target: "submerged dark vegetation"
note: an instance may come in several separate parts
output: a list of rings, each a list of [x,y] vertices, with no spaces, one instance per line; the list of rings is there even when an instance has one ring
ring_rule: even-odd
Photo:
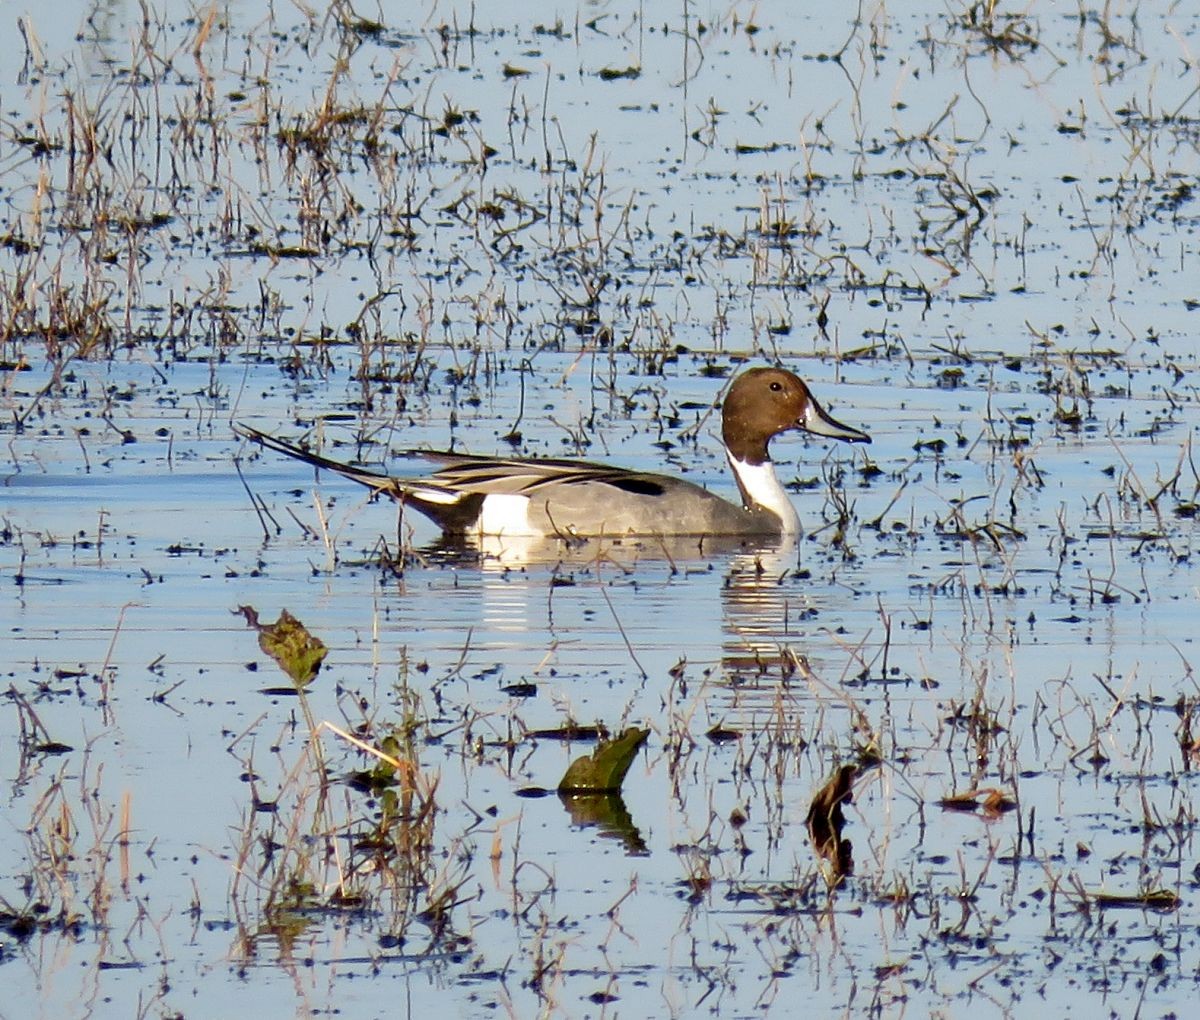
[[[317,12],[273,10],[256,23],[217,4],[177,13],[82,6],[70,40],[27,14],[1,81],[0,359],[8,483],[0,534],[10,656],[5,761],[13,832],[0,876],[0,972],[44,979],[38,944],[98,945],[91,980],[108,990],[125,939],[139,1013],[187,1011],[174,994],[188,967],[328,967],[332,1001],[340,974],[420,974],[413,1002],[448,986],[462,1011],[763,1010],[812,984],[828,1009],[884,1013],[977,1005],[1018,1016],[1028,996],[1061,1008],[1186,1010],[1199,975],[1195,791],[1200,700],[1193,669],[1197,471],[1197,174],[1200,168],[1200,23],[1183,9],[960,3],[932,15],[881,2],[821,20],[736,4],[706,14],[687,4],[651,25],[641,7],[581,8],[573,21],[456,6],[402,22],[336,2]],[[531,563],[494,563],[486,550],[436,547],[380,506],[331,525],[346,498],[327,475],[314,510],[307,471],[273,483],[228,428],[241,415],[376,467],[392,445],[455,445],[480,453],[597,456],[701,474],[721,384],[745,362],[780,362],[810,378],[877,438],[869,452],[807,450],[790,474],[808,532],[797,551],[586,545]],[[210,519],[134,549],[128,603],[184,556],[239,590],[200,588],[215,613],[249,602],[276,616],[288,680],[268,680],[236,619],[205,665],[237,677],[220,751],[183,772],[227,772],[241,812],[179,790],[214,826],[174,847],[175,819],[146,810],[107,775],[137,762],[133,701],[192,720],[211,695],[165,665],[184,614],[158,635],[149,698],[132,695],[119,618],[41,621],[42,585],[118,585],[102,568],[120,530],[91,504],[69,534],[51,531],[30,477],[139,477],[130,450],[160,473],[190,462],[216,465]],[[487,620],[450,615],[454,589],[495,582],[546,611],[515,645]],[[647,744],[603,790],[563,791],[561,822],[546,806],[567,765],[622,732]],[[106,629],[97,661],[68,662],[59,630],[72,623]],[[366,588],[356,619],[324,618],[317,582]],[[252,515],[259,543],[222,559],[219,549],[237,514]],[[215,865],[203,887],[172,870],[196,839]],[[720,635],[686,619],[699,590],[720,604]],[[220,946],[194,951],[170,918],[187,918]],[[385,634],[387,680],[355,653]]]

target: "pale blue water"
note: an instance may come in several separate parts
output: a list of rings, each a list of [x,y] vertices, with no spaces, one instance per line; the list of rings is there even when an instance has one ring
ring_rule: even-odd
[[[1196,16],[1116,11],[1110,27],[1133,44],[1101,49],[1096,16],[1031,5],[1039,48],[984,54],[978,35],[905,4],[848,15],[717,9],[640,25],[635,4],[555,12],[475,11],[476,35],[437,33],[471,11],[446,5],[345,47],[338,106],[384,102],[382,155],[373,162],[353,137],[333,179],[304,153],[290,177],[273,133],[323,101],[339,50],[329,25],[223,9],[197,63],[184,11],[152,33],[171,70],[138,54],[136,7],[31,19],[48,68],[22,77],[20,44],[0,58],[5,131],[2,233],[39,241],[33,254],[0,247],[3,291],[28,270],[34,309],[54,279],[101,281],[117,326],[179,338],[158,350],[140,338],[108,360],[77,360],[54,390],[42,343],[12,337],[0,351],[33,371],[5,372],[0,559],[6,698],[0,768],[7,785],[0,896],[16,914],[42,902],[80,926],[0,939],[0,978],[21,1016],[346,1013],[753,1015],[809,1004],[824,1013],[1025,1015],[1033,1002],[1060,1015],[1184,1013],[1198,972],[1193,778],[1175,703],[1195,696],[1196,521],[1177,512],[1196,500],[1196,208]],[[475,562],[430,549],[435,529],[414,520],[402,576],[373,566],[381,537],[396,548],[396,512],[347,483],[239,445],[227,427],[234,416],[296,438],[319,419],[331,454],[352,457],[359,425],[391,444],[501,452],[518,417],[524,453],[585,456],[689,475],[732,495],[709,418],[688,437],[722,387],[703,365],[780,355],[840,418],[873,433],[866,450],[784,439],[775,445],[786,480],[843,471],[854,518],[839,549],[825,482],[795,496],[808,533],[795,550],[706,553],[619,546],[598,559],[527,554]],[[311,828],[314,786],[297,699],[259,693],[282,682],[234,608],[296,613],[332,650],[310,696],[316,718],[385,732],[415,712],[420,769],[437,783],[431,855],[410,900],[342,838],[337,853],[366,910],[309,914],[283,928],[261,891],[288,861],[260,840]],[[519,736],[570,719],[650,728],[624,798],[645,855],[519,790],[553,786],[580,746]],[[69,201],[67,149],[40,156],[14,137],[46,132],[66,145],[65,92],[121,123],[128,110],[163,119],[162,147],[120,132],[89,180],[115,208],[175,217],[135,238]],[[831,895],[803,824],[809,800],[835,766],[869,742],[883,755],[847,810],[856,871]],[[942,811],[937,800],[976,785],[1018,794],[1021,810],[996,820]],[[1178,911],[1078,910],[1078,893],[1173,890]],[[351,322],[361,315],[374,367],[415,369],[416,380],[363,386]],[[327,821],[361,832],[378,806],[337,785]],[[19,700],[30,707],[64,755],[22,754]],[[209,84],[227,145],[179,123]],[[616,342],[602,344],[575,304],[608,273],[596,314]],[[316,338],[324,326],[342,343],[285,366],[293,335]],[[261,240],[322,249],[313,259],[246,257]],[[445,930],[408,915],[458,885]],[[66,817],[73,851],[56,879],[43,864]],[[335,774],[368,765],[327,732],[322,739]],[[268,542],[233,465],[276,520]],[[306,874],[327,902],[340,861]],[[1055,390],[1081,412],[1080,428],[1055,420]],[[974,232],[956,175],[988,211]],[[758,231],[759,221],[795,224],[789,246]],[[446,109],[477,113],[442,138]],[[422,210],[412,222],[392,215],[410,192]],[[642,76],[603,82],[597,72],[634,65]],[[486,199],[505,211],[496,223],[473,212]],[[717,724],[742,734],[721,744],[704,735]],[[118,835],[129,798],[128,867]],[[304,210],[338,226],[323,240]],[[961,722],[976,702],[990,729]],[[827,295],[827,334],[813,325]],[[265,102],[271,131],[253,130]]]

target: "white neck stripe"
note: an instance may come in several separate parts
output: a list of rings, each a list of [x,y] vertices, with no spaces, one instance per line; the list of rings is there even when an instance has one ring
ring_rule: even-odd
[[[769,459],[758,465],[747,464],[729,453],[728,458],[730,465],[738,480],[743,496],[753,506],[758,506],[774,513],[782,520],[782,534],[799,534],[801,529],[798,515],[786,491],[778,480],[772,463]]]

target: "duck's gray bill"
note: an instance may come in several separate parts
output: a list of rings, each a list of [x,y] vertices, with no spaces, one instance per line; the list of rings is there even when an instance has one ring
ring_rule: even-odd
[[[871,443],[871,437],[862,431],[840,423],[831,416],[811,397],[806,411],[799,423],[802,428],[813,434],[850,442]]]

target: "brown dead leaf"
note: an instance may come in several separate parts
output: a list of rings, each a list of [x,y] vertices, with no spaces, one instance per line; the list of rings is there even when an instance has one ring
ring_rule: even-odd
[[[945,810],[973,812],[978,810],[988,817],[997,817],[1018,807],[1016,801],[997,788],[976,788],[940,799],[938,803]]]

